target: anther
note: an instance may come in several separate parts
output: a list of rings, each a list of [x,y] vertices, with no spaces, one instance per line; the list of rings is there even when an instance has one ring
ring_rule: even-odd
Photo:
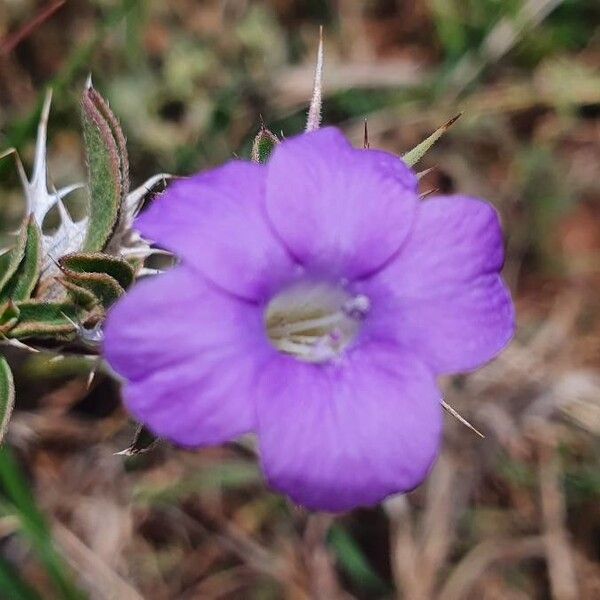
[[[363,319],[369,312],[371,303],[369,298],[364,295],[358,295],[345,302],[342,308],[345,314],[350,317],[357,320]]]

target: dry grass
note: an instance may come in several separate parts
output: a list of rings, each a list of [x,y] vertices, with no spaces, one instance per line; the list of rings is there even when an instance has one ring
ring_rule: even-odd
[[[463,599],[600,598],[599,506],[600,364],[600,138],[597,32],[578,46],[539,50],[561,22],[548,21],[549,2],[521,2],[528,28],[501,20],[468,46],[469,52],[451,62],[451,49],[436,36],[436,3],[373,2],[367,12],[353,2],[339,2],[336,24],[296,2],[150,2],[128,26],[127,40],[120,29],[105,34],[68,82],[63,68],[102,26],[103,11],[86,4],[68,3],[0,60],[0,124],[8,142],[30,147],[26,126],[21,141],[11,124],[33,107],[39,91],[53,77],[67,86],[58,94],[52,160],[58,178],[73,177],[81,167],[71,110],[78,81],[91,65],[128,131],[134,172],[140,180],[156,171],[186,172],[247,147],[263,113],[268,126],[301,130],[299,111],[310,95],[319,20],[325,19],[325,120],[340,120],[357,144],[362,143],[363,118],[368,116],[370,145],[401,153],[460,110],[466,114],[425,160],[421,168],[436,167],[422,181],[423,189],[457,190],[489,198],[501,211],[507,232],[508,258],[505,273],[515,295],[520,326],[515,340],[499,358],[479,372],[443,381],[446,400],[487,436],[482,440],[448,416],[443,454],[426,484],[408,496],[389,500],[382,508],[333,518],[308,514],[265,490],[248,447],[237,445],[194,453],[160,445],[148,453],[128,459],[114,454],[129,445],[134,429],[119,405],[116,387],[100,375],[88,391],[81,364],[51,365],[39,358],[11,352],[19,386],[18,405],[8,434],[40,507],[50,521],[55,542],[87,596],[94,599],[349,598]],[[0,519],[0,553],[46,598],[56,598],[40,560],[18,533],[19,522],[7,515]],[[0,173],[0,217],[8,230],[20,211],[14,179],[8,170]],[[33,1],[0,14],[0,38],[19,31],[35,11]],[[574,21],[581,30],[594,12],[592,2]],[[297,51],[305,58],[294,65],[289,60]]]

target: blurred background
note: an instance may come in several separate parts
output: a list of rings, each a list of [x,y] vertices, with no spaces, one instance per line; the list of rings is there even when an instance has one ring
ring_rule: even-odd
[[[79,97],[88,72],[121,121],[127,136],[134,187],[159,171],[185,175],[237,156],[247,157],[262,118],[271,131],[289,136],[302,131],[311,90],[320,24],[325,35],[324,122],[341,126],[358,146],[362,144],[364,118],[368,119],[371,146],[402,154],[460,111],[465,114],[424,158],[419,168],[434,168],[422,181],[422,190],[458,191],[486,198],[498,208],[505,224],[508,255],[505,274],[516,299],[519,328],[515,341],[497,360],[477,373],[444,380],[445,399],[487,436],[484,441],[447,415],[443,454],[427,483],[412,493],[377,508],[335,517],[311,516],[265,488],[253,457],[235,445],[191,453],[160,444],[145,454],[128,457],[114,455],[130,445],[135,428],[121,407],[116,384],[98,375],[88,389],[87,364],[75,358],[52,363],[51,356],[9,352],[16,373],[17,405],[0,458],[0,597],[15,600],[78,598],[129,600],[359,598],[454,599],[600,599],[600,4],[595,0],[67,0],[0,0],[0,152],[14,145],[30,166],[41,100],[48,85],[55,90],[49,128],[49,169],[56,187],[85,179],[79,120]],[[0,160],[0,242],[17,227],[25,208],[13,160]],[[73,196],[70,209],[81,215],[83,199]]]

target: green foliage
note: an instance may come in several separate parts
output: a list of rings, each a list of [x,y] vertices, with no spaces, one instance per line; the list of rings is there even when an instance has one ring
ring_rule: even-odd
[[[4,335],[14,327],[18,321],[20,311],[17,305],[11,300],[10,300],[0,307],[0,335]]]
[[[42,563],[59,596],[50,595],[47,597],[58,597],[64,600],[81,600],[85,597],[72,581],[72,576],[54,546],[50,531],[44,518],[37,508],[30,492],[9,449],[5,446],[0,449],[0,482],[2,489],[0,496],[0,515],[17,517],[22,533],[31,545],[38,558]],[[0,581],[7,572],[0,568],[4,572],[0,574]],[[35,598],[30,595],[23,598]],[[27,589],[21,586],[21,591]]]
[[[19,265],[0,292],[0,304],[9,299],[16,301],[21,301],[29,299],[34,289],[39,278],[41,262],[41,231],[34,218],[30,215],[26,228],[26,242],[22,259]]]
[[[339,565],[359,588],[380,594],[388,591],[388,587],[378,574],[372,568],[361,549],[356,542],[344,527],[339,524],[335,524],[330,529],[328,535],[328,543],[335,554]]]
[[[122,202],[128,191],[128,162],[124,137],[117,120],[105,101],[90,84],[84,93],[82,101],[83,129],[88,166],[90,193],[90,214],[87,234],[84,244],[84,250],[91,252],[101,251],[107,244],[118,220]]]
[[[96,298],[100,306],[105,309],[112,305],[124,292],[124,290],[115,278],[105,273],[89,273],[79,272],[69,269],[63,267],[63,272],[64,278],[72,284],[89,292]]]
[[[124,289],[128,289],[134,280],[134,271],[127,261],[118,257],[100,253],[78,253],[64,256],[60,259],[59,263],[63,269],[79,273],[91,273],[104,274],[109,276],[113,279]]]
[[[19,339],[35,337],[40,338],[62,338],[70,336],[75,333],[75,327],[72,322],[80,318],[80,310],[68,302],[47,302],[32,300],[17,305],[20,312],[18,322],[9,332],[10,337]]]
[[[10,600],[43,600],[36,590],[24,581],[8,562],[0,557],[0,590],[10,590],[11,595]]]
[[[28,228],[27,225],[28,219],[26,219],[20,229],[14,245],[11,250],[0,256],[0,293],[3,293],[4,288],[9,282],[19,267],[24,256],[27,243]]]
[[[95,294],[87,289],[75,283],[63,278],[60,281],[61,285],[67,290],[68,296],[77,306],[85,310],[91,310],[99,304],[99,301]]]
[[[11,370],[5,358],[0,356],[0,442],[2,442],[7,429],[9,420],[12,413],[15,398],[14,393],[14,384]]]
[[[279,142],[279,139],[270,131],[263,126],[262,126],[255,138],[253,143],[251,157],[253,162],[262,163],[266,163],[268,160],[275,147]]]

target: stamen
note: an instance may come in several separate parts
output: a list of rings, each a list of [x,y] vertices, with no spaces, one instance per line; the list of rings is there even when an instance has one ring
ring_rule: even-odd
[[[338,323],[345,318],[344,313],[341,312],[319,318],[297,321],[284,326],[274,328],[270,330],[271,337],[280,337],[287,336],[294,333],[324,327]]]
[[[340,356],[353,339],[370,308],[370,301],[366,296],[360,295],[352,297],[348,295],[343,286],[309,282],[297,284],[285,290],[271,300],[265,312],[265,324],[269,340],[277,350],[306,362],[326,362]]]

